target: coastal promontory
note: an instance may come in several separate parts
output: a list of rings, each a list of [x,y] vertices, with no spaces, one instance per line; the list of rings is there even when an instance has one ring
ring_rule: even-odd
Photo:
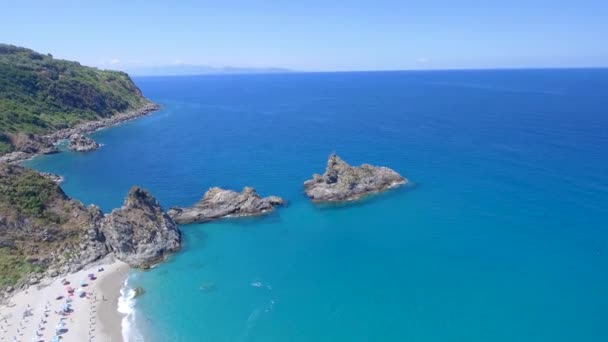
[[[68,149],[74,151],[81,152],[85,152],[92,151],[97,149],[101,146],[92,139],[81,134],[75,133],[70,136],[69,140]]]
[[[409,181],[390,168],[375,166],[364,164],[360,166],[352,166],[345,162],[337,154],[331,154],[328,160],[324,175],[314,174],[313,178],[304,182],[304,186],[306,194],[313,202],[340,202],[356,200],[366,195],[381,192],[407,183]]]
[[[184,208],[174,207],[169,209],[168,213],[177,223],[182,224],[206,222],[219,219],[226,217],[232,217],[253,216],[266,214],[272,211],[275,206],[279,206],[284,204],[284,200],[276,196],[271,196],[263,198],[251,187],[245,187],[240,193],[232,190],[227,190],[217,187],[208,190],[200,201],[191,207]]]
[[[57,184],[55,178],[17,165],[0,163],[0,290],[7,287],[19,288],[36,283],[46,276],[55,276],[76,271],[110,254],[134,267],[147,267],[160,261],[170,253],[180,248],[181,235],[176,224],[163,210],[155,198],[146,191],[137,187],[132,188],[122,207],[106,215],[96,206],[85,206],[79,201],[69,198]]]
[[[55,58],[49,54],[42,54],[29,49],[0,43],[0,162],[18,162],[36,155],[57,152],[54,144],[70,137],[73,133],[83,134],[149,113],[159,108],[144,97],[140,90],[125,72],[105,70],[84,66],[79,63]]]

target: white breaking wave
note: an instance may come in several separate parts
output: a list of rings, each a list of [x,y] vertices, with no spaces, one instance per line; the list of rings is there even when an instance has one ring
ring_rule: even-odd
[[[124,342],[143,342],[144,340],[140,333],[137,330],[135,326],[136,316],[136,311],[135,309],[136,301],[135,297],[136,293],[133,289],[128,287],[128,277],[124,283],[123,287],[120,291],[121,295],[118,300],[118,312],[124,315],[121,324],[121,331]]]

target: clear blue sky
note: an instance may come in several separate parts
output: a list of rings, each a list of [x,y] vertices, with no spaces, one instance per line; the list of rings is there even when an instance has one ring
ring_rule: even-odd
[[[157,66],[183,63],[219,66],[226,65],[248,67],[282,67],[300,70],[376,70],[401,69],[608,66],[608,0],[567,0],[439,1],[435,0],[401,1],[382,0],[352,1],[331,0],[171,1],[60,1],[0,0],[0,41],[51,53],[55,56],[105,68],[128,69],[137,66]]]

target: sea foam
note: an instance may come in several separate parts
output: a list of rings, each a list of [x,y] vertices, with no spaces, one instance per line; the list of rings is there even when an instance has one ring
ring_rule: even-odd
[[[128,286],[128,277],[124,283],[123,287],[120,291],[121,295],[118,300],[118,312],[124,315],[121,325],[123,341],[128,342],[143,342],[144,340],[142,336],[137,329],[135,325],[136,315],[135,304],[136,306],[136,291]]]

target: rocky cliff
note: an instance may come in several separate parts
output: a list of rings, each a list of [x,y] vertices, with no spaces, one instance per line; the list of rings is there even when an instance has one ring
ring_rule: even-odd
[[[179,250],[181,245],[181,235],[176,223],[162,209],[157,200],[146,191],[138,187],[132,187],[122,207],[114,210],[109,214],[105,216],[101,223],[101,229],[107,240],[107,244],[115,254],[117,258],[127,263],[133,267],[139,267],[146,268],[162,260],[170,253]]]
[[[104,216],[100,209],[94,206],[86,207],[81,203],[68,197],[55,182],[34,171],[16,165],[0,164],[0,289],[9,286],[22,286],[35,283],[43,276],[53,276],[79,270],[88,264],[100,259],[113,252],[117,258],[126,262],[135,267],[147,267],[161,260],[170,252],[179,249],[181,240],[177,226],[169,216],[163,212],[158,202],[146,191],[136,187],[131,190],[123,206]]]
[[[200,222],[205,222],[226,217],[235,217],[261,215],[272,211],[275,206],[284,205],[283,199],[277,196],[273,196],[262,198],[258,195],[254,188],[246,187],[240,193],[215,187],[208,190],[200,201],[192,207],[184,208],[173,207],[167,212],[177,223],[184,224]]]
[[[1,251],[0,256],[0,287],[25,281],[33,283],[47,270],[51,273],[76,271],[91,261],[97,260],[108,253],[104,240],[99,231],[98,223],[103,215],[95,206],[86,207],[79,202],[68,198],[57,184],[34,171],[15,165],[0,164],[0,247]]]
[[[369,194],[381,192],[400,185],[406,184],[409,181],[391,169],[386,167],[379,167],[366,164],[356,167],[351,166],[345,162],[335,154],[331,154],[328,160],[324,175],[315,174],[312,179],[304,182],[304,186],[306,194],[313,202],[339,202],[355,200]]]
[[[101,146],[92,139],[81,134],[76,133],[70,136],[69,140],[68,149],[74,151],[83,152],[92,151],[97,149]]]

